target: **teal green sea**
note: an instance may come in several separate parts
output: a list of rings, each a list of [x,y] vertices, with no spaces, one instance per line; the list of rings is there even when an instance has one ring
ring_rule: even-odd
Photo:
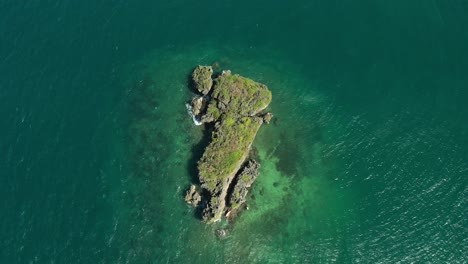
[[[348,263],[468,263],[468,2],[433,0],[244,1],[87,1],[7,1],[0,4],[0,263]],[[248,208],[232,223],[203,224],[183,199],[184,192],[196,176],[196,162],[207,143],[205,127],[194,125],[184,105],[194,95],[189,86],[189,74],[196,65],[214,64],[266,84],[274,95],[269,109],[276,115],[273,123],[262,127],[254,143],[260,157],[261,173],[248,196]],[[214,235],[218,228],[227,228],[229,234],[225,240]]]

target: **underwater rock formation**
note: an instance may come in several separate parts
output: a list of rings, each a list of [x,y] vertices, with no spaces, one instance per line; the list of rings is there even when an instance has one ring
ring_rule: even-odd
[[[196,118],[202,123],[214,123],[214,129],[211,135],[211,142],[206,148],[202,157],[198,162],[199,179],[202,187],[209,195],[206,199],[207,203],[203,210],[203,220],[208,223],[220,220],[225,213],[237,208],[244,202],[249,188],[258,175],[259,164],[253,160],[246,162],[253,141],[262,123],[271,119],[271,113],[264,114],[260,113],[268,106],[272,99],[272,95],[266,86],[249,79],[225,70],[211,82],[205,79],[209,76],[211,81],[212,70],[209,66],[197,66],[192,75],[196,89],[206,96],[202,98],[209,98],[208,107],[197,107],[202,104],[200,97],[196,97],[192,103],[193,113],[200,116]],[[212,87],[206,87],[211,83]]]

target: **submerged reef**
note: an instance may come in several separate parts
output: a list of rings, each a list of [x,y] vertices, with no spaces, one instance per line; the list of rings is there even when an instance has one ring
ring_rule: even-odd
[[[272,100],[272,94],[266,86],[249,79],[225,70],[212,80],[213,70],[211,66],[197,66],[194,71],[192,77],[194,88],[203,95],[195,96],[188,107],[197,125],[204,124],[212,127],[211,140],[198,163],[198,177],[203,191],[198,191],[193,184],[186,196],[186,201],[192,205],[202,207],[204,221],[210,223],[220,220],[224,215],[229,219],[236,215],[246,200],[248,189],[259,174],[260,163],[249,158],[251,146],[259,129],[264,122],[268,123],[272,118],[272,113],[262,113]]]

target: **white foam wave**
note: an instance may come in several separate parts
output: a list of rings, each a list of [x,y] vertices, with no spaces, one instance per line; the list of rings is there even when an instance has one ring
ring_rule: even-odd
[[[204,123],[200,122],[199,117],[195,115],[194,114],[192,108],[192,106],[191,105],[187,103],[186,106],[187,111],[190,116],[191,116],[194,123],[194,124],[198,126],[203,124]]]

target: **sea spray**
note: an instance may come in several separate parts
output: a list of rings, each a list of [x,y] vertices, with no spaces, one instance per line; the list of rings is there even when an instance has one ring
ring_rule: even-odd
[[[199,117],[194,114],[193,111],[192,106],[188,103],[186,103],[186,106],[187,112],[192,119],[195,125],[199,126],[203,124],[199,119]]]

